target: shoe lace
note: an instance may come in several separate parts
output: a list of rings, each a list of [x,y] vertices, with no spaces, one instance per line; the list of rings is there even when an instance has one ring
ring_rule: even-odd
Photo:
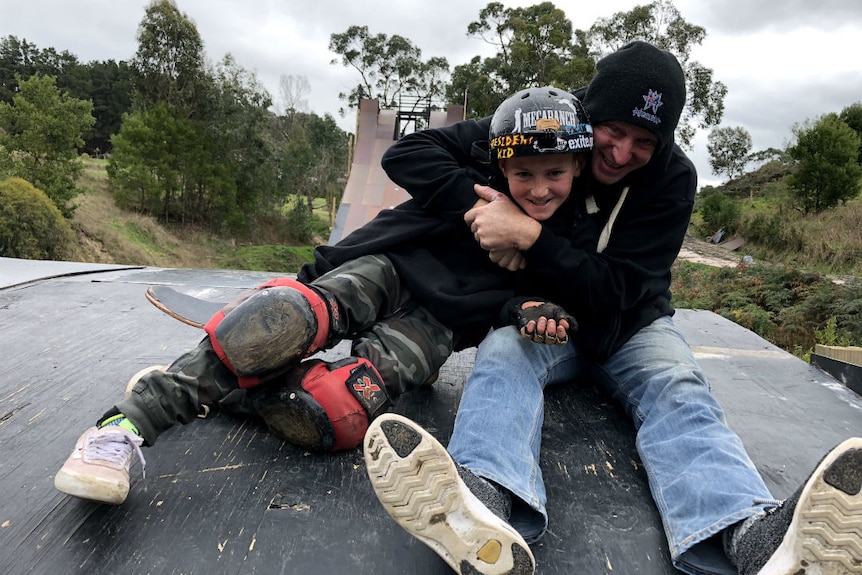
[[[83,455],[86,461],[99,460],[120,467],[124,466],[127,459],[133,453],[137,456],[141,464],[142,476],[145,480],[145,472],[146,462],[140,446],[143,442],[142,438],[128,430],[117,427],[113,429],[103,429],[103,433],[93,433],[88,436]]]

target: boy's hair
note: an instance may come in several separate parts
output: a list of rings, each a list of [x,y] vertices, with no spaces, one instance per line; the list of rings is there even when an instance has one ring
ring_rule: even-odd
[[[593,147],[592,127],[585,109],[578,98],[567,92],[549,86],[540,88],[531,88],[517,92],[499,105],[492,118],[489,133],[491,156],[492,161],[516,157],[556,154],[588,153]]]

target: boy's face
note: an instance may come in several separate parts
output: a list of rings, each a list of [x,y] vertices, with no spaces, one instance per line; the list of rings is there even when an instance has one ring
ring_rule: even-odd
[[[508,182],[510,192],[513,199],[528,215],[538,221],[546,220],[565,202],[571,192],[573,179],[581,173],[585,162],[585,154],[550,154],[545,155],[511,158],[499,161],[499,166]]]
[[[607,185],[614,184],[633,171],[642,167],[649,162],[658,145],[658,138],[651,132],[641,127],[623,121],[612,121],[593,125],[594,146],[592,154],[591,165],[593,176],[597,182]]]

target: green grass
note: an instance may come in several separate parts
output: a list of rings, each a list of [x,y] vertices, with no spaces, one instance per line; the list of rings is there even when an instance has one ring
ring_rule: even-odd
[[[773,264],[759,264],[734,268],[717,268],[690,262],[677,262],[673,269],[673,306],[680,308],[704,309],[714,312],[747,328],[776,345],[806,359],[816,343],[829,344],[839,341],[844,345],[857,345],[862,342],[862,285],[855,282],[838,284],[821,274]]]
[[[232,269],[244,269],[256,271],[268,271],[276,273],[290,274],[298,272],[299,268],[305,263],[313,260],[313,246],[290,246],[262,245],[260,246],[248,246],[233,248],[231,252],[221,255],[217,260],[217,267]]]

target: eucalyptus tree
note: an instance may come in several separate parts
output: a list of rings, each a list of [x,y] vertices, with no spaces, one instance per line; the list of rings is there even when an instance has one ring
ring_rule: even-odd
[[[857,160],[860,143],[860,136],[835,113],[825,115],[814,121],[807,121],[792,127],[796,142],[786,150],[796,164],[794,171],[789,177],[788,183],[802,212],[806,214],[820,212],[857,197],[860,192],[860,181],[862,170]]]
[[[502,100],[520,89],[532,86],[554,85],[564,89],[573,90],[585,85],[595,73],[595,64],[588,52],[585,38],[582,33],[574,31],[572,24],[563,11],[549,1],[534,6],[509,8],[498,2],[492,2],[480,11],[478,20],[468,24],[467,34],[479,38],[495,48],[496,54],[487,58],[475,57],[467,64],[456,66],[446,93],[448,100],[454,103],[467,102],[467,116],[479,117],[491,114]]]
[[[744,127],[726,127],[713,129],[708,136],[707,150],[709,155],[709,162],[714,174],[719,175],[724,174],[731,180],[745,173],[745,169],[750,160],[750,155],[752,147],[752,140],[749,132]]]
[[[138,47],[131,64],[135,106],[140,109],[146,109],[158,103],[165,103],[170,109],[187,118],[195,117],[205,96],[205,57],[202,39],[193,21],[185,14],[181,12],[173,0],[153,0],[147,7],[137,32]]]
[[[443,92],[445,84],[442,77],[448,74],[448,63],[445,58],[435,57],[423,62],[421,50],[405,37],[399,35],[371,34],[367,26],[352,25],[345,32],[332,34],[330,38],[329,50],[341,57],[331,60],[332,65],[340,62],[344,67],[352,67],[359,73],[360,81],[349,93],[340,93],[339,97],[347,102],[349,108],[356,107],[360,98],[377,98],[382,108],[396,107],[400,96],[432,97]]]

